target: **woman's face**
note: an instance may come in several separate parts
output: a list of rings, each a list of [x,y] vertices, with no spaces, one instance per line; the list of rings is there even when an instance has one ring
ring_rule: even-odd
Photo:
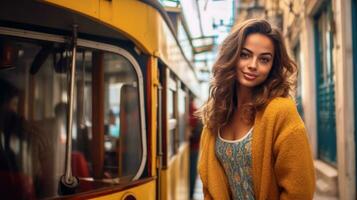
[[[238,59],[237,66],[237,78],[241,86],[251,88],[255,87],[264,82],[267,78],[272,66],[274,55],[274,46],[272,40],[268,37],[262,34],[258,33],[254,33],[249,35],[248,35],[246,39],[241,52]]]

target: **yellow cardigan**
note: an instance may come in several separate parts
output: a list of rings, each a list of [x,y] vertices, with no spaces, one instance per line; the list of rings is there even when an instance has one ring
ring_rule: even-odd
[[[315,178],[313,162],[311,151],[304,125],[297,111],[294,101],[288,98],[274,98],[262,111],[258,112],[255,118],[252,143],[252,171],[255,200],[273,200],[278,199],[285,200],[312,200],[315,188]],[[229,185],[224,171],[215,155],[215,144],[216,134],[213,134],[208,128],[204,128],[201,138],[200,149],[200,156],[198,164],[198,169],[203,185],[203,190],[205,199],[225,200],[231,198]]]

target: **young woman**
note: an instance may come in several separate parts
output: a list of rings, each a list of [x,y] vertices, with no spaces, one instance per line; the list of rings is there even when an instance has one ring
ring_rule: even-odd
[[[205,199],[240,199],[273,200],[277,199],[298,200],[309,200],[313,198],[315,186],[315,180],[313,162],[305,128],[290,93],[294,85],[292,76],[296,74],[296,65],[288,56],[284,42],[280,32],[264,20],[253,19],[248,20],[237,26],[223,42],[216,62],[213,67],[213,76],[210,87],[210,97],[199,113],[205,126],[201,136],[200,155],[198,166],[199,173],[202,180]]]

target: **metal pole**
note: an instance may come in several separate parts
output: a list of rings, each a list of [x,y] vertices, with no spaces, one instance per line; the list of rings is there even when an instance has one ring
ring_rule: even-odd
[[[70,81],[68,93],[69,100],[67,106],[67,127],[66,150],[66,156],[65,171],[65,175],[61,177],[61,192],[65,194],[70,194],[75,192],[75,188],[78,186],[79,182],[78,178],[72,175],[71,164],[72,145],[73,113],[74,90],[75,75],[76,65],[76,58],[77,36],[77,31],[78,27],[77,25],[73,25],[72,52],[72,60],[70,77]]]
[[[160,83],[158,85],[158,125],[158,134],[157,138],[158,142],[158,167],[157,165],[158,171],[158,199],[161,200],[161,174],[163,160],[162,137],[162,87]]]
[[[74,84],[76,64],[76,49],[77,43],[76,45],[77,35],[77,30],[78,26],[77,25],[73,25],[73,39],[72,58],[71,71],[70,78],[69,99],[68,107],[67,124],[67,129],[66,156],[66,170],[65,177],[66,183],[72,183],[73,179],[71,169],[71,160],[72,144],[73,114],[73,110],[74,90]]]

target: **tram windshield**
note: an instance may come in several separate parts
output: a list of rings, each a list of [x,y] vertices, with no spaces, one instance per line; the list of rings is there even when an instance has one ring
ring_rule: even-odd
[[[0,36],[0,190],[0,194],[10,199],[32,199],[54,197],[58,196],[59,179],[64,174],[65,166],[66,138],[66,123],[68,97],[69,71],[72,54],[67,44]],[[132,64],[123,56],[113,53],[100,50],[79,47],[77,51],[75,83],[71,164],[72,173],[82,181],[93,182],[101,182],[100,187],[108,187],[114,183],[121,183],[130,181],[136,174],[141,164],[142,154],[138,80],[137,75]],[[94,113],[98,105],[102,107],[99,113]],[[101,128],[93,130],[94,124],[100,124]],[[104,95],[102,98],[97,98],[98,93]],[[100,89],[95,83],[104,86]],[[97,89],[105,91],[99,93]],[[86,191],[82,187],[79,191]],[[87,189],[95,189],[91,186]]]

